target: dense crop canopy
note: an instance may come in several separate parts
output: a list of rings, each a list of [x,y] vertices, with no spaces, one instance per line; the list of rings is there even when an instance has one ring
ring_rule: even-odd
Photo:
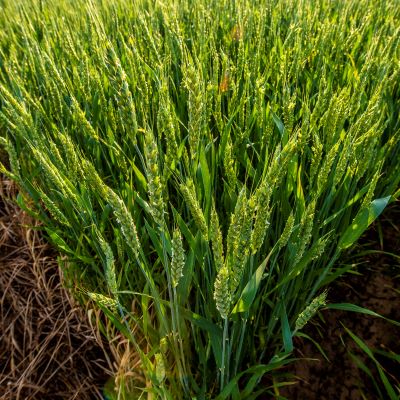
[[[76,283],[105,311],[109,319],[131,342],[142,361],[132,380],[119,388],[120,396],[130,398],[128,392],[144,391],[164,399],[251,399],[270,388],[260,379],[290,361],[293,337],[325,303],[324,287],[344,271],[335,263],[342,250],[350,246],[385,207],[399,188],[400,30],[400,8],[397,1],[347,0],[198,1],[94,0],[21,1],[0,1],[0,141],[9,156],[9,173],[25,191],[19,202],[42,220],[50,240],[68,257],[67,279]]]

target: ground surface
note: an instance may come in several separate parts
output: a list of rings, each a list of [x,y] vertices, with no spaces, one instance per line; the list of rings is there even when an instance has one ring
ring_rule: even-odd
[[[372,349],[391,351],[400,355],[400,329],[382,319],[354,313],[330,310],[324,310],[321,315],[325,322],[318,320],[308,326],[305,332],[317,340],[325,352],[330,361],[326,361],[313,344],[302,339],[296,339],[296,356],[316,359],[319,361],[299,361],[292,366],[290,371],[296,374],[301,382],[280,393],[291,399],[348,400],[388,398],[373,363],[359,350],[343,327],[344,325],[363,340]],[[352,254],[365,250],[382,250],[398,256],[396,257],[379,253],[366,255],[346,260],[350,262],[359,263],[358,270],[361,275],[347,275],[332,285],[328,297],[330,303],[352,303],[372,310],[391,319],[400,321],[400,298],[399,294],[400,272],[400,206],[398,204],[390,207],[363,237],[357,249],[353,250]],[[399,364],[379,355],[377,357],[394,383],[400,381]],[[350,356],[350,352],[358,356],[370,369],[381,388],[383,397],[380,397],[369,376],[355,365]]]
[[[0,177],[0,400],[48,400],[74,399],[81,400],[102,398],[98,387],[102,386],[107,378],[107,368],[108,364],[97,331],[91,328],[86,315],[72,300],[60,282],[60,274],[55,255],[34,227],[38,225],[8,199],[15,196],[15,186],[9,181]]]

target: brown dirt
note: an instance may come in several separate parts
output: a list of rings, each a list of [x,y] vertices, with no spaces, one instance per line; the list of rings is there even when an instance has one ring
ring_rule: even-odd
[[[0,177],[0,400],[90,399],[102,399],[100,389],[109,376],[109,363],[106,356],[110,349],[104,348],[99,332],[89,324],[87,315],[71,298],[68,293],[62,286],[62,279],[54,251],[44,242],[37,228],[37,224],[25,213],[15,206],[11,200],[16,194],[15,186],[8,180]]]
[[[281,390],[280,395],[290,399],[348,400],[389,398],[380,379],[374,364],[355,344],[343,327],[344,325],[364,341],[371,349],[389,351],[400,354],[400,328],[382,319],[351,312],[325,310],[320,313],[321,318],[308,325],[305,332],[320,344],[328,357],[329,363],[309,340],[295,338],[296,357],[316,359],[312,361],[301,360],[292,365],[289,372],[294,373],[300,381],[296,384]],[[400,259],[389,255],[378,253],[360,256],[347,260],[351,263],[359,263],[357,268],[358,274],[348,274],[332,285],[327,299],[331,303],[352,303],[372,310],[388,318],[400,321],[400,298],[398,289],[400,281]],[[357,248],[350,254],[356,254],[364,250],[378,250],[400,255],[400,208],[398,203],[389,208],[382,217],[364,236]],[[400,376],[400,363],[375,354],[392,383],[399,386]],[[351,358],[350,353],[360,358],[371,371],[381,391],[380,395],[371,378],[357,366]]]

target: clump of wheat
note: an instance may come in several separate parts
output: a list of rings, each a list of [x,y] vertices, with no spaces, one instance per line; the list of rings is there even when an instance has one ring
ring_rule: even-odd
[[[229,183],[230,187],[235,188],[237,183],[234,158],[233,149],[230,136],[228,136],[228,140],[226,146],[223,159],[224,168],[228,183]]]
[[[182,242],[182,238],[180,232],[177,227],[174,231],[172,241],[172,254],[171,269],[171,273],[172,283],[173,287],[177,287],[180,279],[183,275],[183,271],[185,263],[185,255]]]
[[[91,292],[87,292],[88,297],[93,301],[103,307],[109,308],[110,310],[114,311],[114,312],[118,310],[118,301],[102,294],[98,293]]]
[[[1,137],[3,145],[8,154],[11,169],[12,175],[18,179],[18,176],[20,172],[20,166],[17,153],[15,148],[12,142],[11,141]],[[4,170],[6,171],[5,167]]]
[[[223,319],[227,319],[230,311],[231,301],[231,285],[230,283],[231,275],[227,267],[223,266],[219,271],[214,285],[214,297],[216,304],[217,309]]]
[[[155,369],[156,379],[158,383],[162,383],[164,381],[166,374],[166,369],[163,356],[161,353],[157,353],[156,355],[155,353]]]
[[[224,263],[224,257],[223,240],[221,231],[219,223],[219,220],[217,212],[215,208],[215,204],[213,202],[211,210],[210,231],[210,237],[212,245],[214,260],[215,267],[217,272],[221,269]]]
[[[379,164],[378,169],[372,178],[372,179],[369,186],[367,194],[365,196],[361,205],[361,208],[369,206],[374,194],[378,180],[381,174],[381,169],[380,171],[381,165],[380,166]]]
[[[137,232],[137,229],[131,214],[127,208],[123,200],[110,188],[104,183],[91,163],[84,160],[83,162],[85,178],[89,185],[96,191],[106,200],[107,200],[112,208],[117,221],[128,246],[136,257],[138,255],[140,247],[140,243]]]
[[[84,159],[82,162],[82,170],[84,177],[86,180],[87,184],[93,191],[98,193],[102,198],[107,198],[109,194],[109,189],[107,185],[103,181],[94,167],[92,163]]]
[[[299,231],[297,235],[297,240],[296,253],[293,261],[293,265],[296,265],[301,259],[304,254],[305,250],[311,239],[313,225],[314,225],[315,208],[316,203],[314,199],[307,207],[305,211],[304,215],[300,224]]]
[[[148,190],[150,202],[151,212],[156,223],[161,227],[164,225],[164,209],[163,190],[160,173],[159,172],[159,159],[157,146],[154,135],[150,131],[146,131],[145,136],[145,154],[147,166]]]
[[[313,143],[312,150],[313,154],[311,159],[310,174],[310,182],[313,183],[317,174],[320,163],[322,158],[323,150],[323,145],[317,133],[316,135],[316,132],[313,136],[313,140],[314,144]]]
[[[327,292],[325,291],[311,301],[311,302],[299,315],[296,321],[295,326],[296,330],[301,330],[309,321],[316,313],[319,309],[326,305],[326,302]]]
[[[208,229],[206,221],[202,210],[197,199],[196,194],[195,188],[192,180],[187,180],[186,184],[180,184],[180,189],[184,200],[187,205],[198,228],[201,232],[206,239],[208,236]]]
[[[256,211],[257,210],[255,218],[254,227],[252,232],[251,241],[251,246],[253,254],[257,252],[263,243],[268,228],[270,224],[269,220],[270,212],[270,208],[269,204],[272,191],[272,187],[271,187],[269,182],[265,181],[258,189],[255,194],[253,200]]]
[[[106,281],[110,291],[114,296],[116,296],[118,288],[117,284],[117,280],[115,268],[115,261],[113,252],[111,247],[106,241],[99,231],[95,229],[97,240],[101,249]]]
[[[324,189],[325,189],[329,174],[331,172],[331,168],[334,161],[337,155],[340,144],[340,142],[337,142],[329,151],[318,173],[317,186],[317,196],[320,196]]]
[[[230,281],[230,289],[232,294],[237,290],[243,275],[246,261],[250,251],[252,219],[253,210],[246,195],[246,190],[244,187],[239,194],[234,212],[232,215],[227,238],[227,252]]]
[[[286,222],[284,229],[278,242],[278,247],[281,248],[285,247],[287,244],[293,231],[294,221],[294,216],[293,212],[291,212]]]
[[[137,121],[136,110],[126,73],[122,66],[121,62],[112,45],[109,45],[108,52],[110,64],[114,70],[113,80],[119,95],[115,98],[122,122],[122,126],[130,126],[129,134],[135,138],[138,126]]]
[[[179,140],[179,126],[168,92],[168,83],[163,79],[159,92],[159,109],[157,117],[157,125],[159,133],[164,135],[166,143],[165,161],[168,166],[177,162],[178,156],[178,146],[177,137]],[[166,168],[164,174],[168,174],[168,168]]]
[[[69,136],[64,133],[59,132],[58,137],[62,145],[62,150],[63,148],[66,158],[66,163],[68,166],[68,172],[72,179],[77,179],[78,173],[77,169],[79,164],[77,151],[75,146],[73,142]]]
[[[190,151],[192,159],[197,155],[199,143],[204,133],[206,121],[205,117],[207,114],[205,108],[206,104],[205,97],[205,91],[203,87],[203,81],[199,77],[199,72],[196,68],[195,60],[190,60],[186,68],[185,86],[188,92],[188,107],[189,127],[188,125],[189,143]]]
[[[124,202],[116,193],[109,189],[107,198],[112,208],[123,235],[126,240],[126,243],[136,257],[137,257],[140,249],[140,243],[137,232],[136,226],[133,219],[131,214],[128,210]]]
[[[42,195],[42,200],[44,204],[52,216],[54,218],[62,224],[67,226],[71,224],[69,222],[63,213],[57,205],[52,201],[50,197],[45,194]]]

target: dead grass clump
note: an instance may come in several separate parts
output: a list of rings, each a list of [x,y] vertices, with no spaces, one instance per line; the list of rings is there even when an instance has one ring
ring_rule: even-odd
[[[109,375],[108,361],[99,334],[93,330],[84,311],[74,302],[62,286],[60,273],[54,252],[42,239],[35,222],[10,200],[16,195],[15,186],[7,179],[0,177],[0,398],[5,400],[20,399],[102,399],[100,389]]]

